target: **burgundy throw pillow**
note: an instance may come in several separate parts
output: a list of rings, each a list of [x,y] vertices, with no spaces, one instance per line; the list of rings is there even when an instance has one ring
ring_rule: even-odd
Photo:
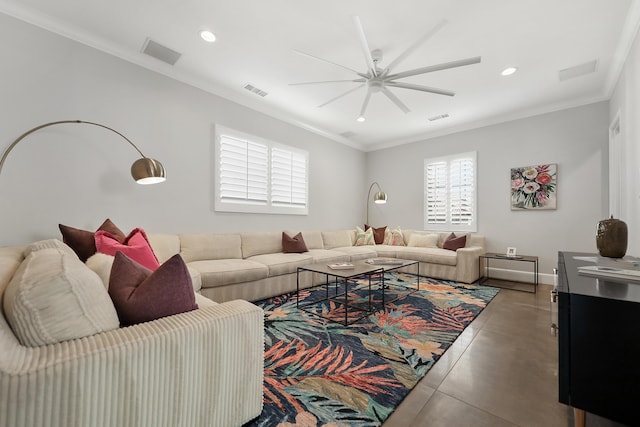
[[[454,233],[451,233],[445,240],[443,243],[443,248],[449,250],[456,251],[457,249],[465,247],[467,235],[456,237]]]
[[[151,270],[157,269],[160,265],[158,260],[149,243],[147,236],[143,229],[139,228],[135,228],[122,242],[110,233],[106,231],[97,231],[95,234],[95,244],[98,252],[101,253],[114,256],[118,250],[120,251],[140,264]]]
[[[284,253],[302,253],[308,251],[301,232],[297,233],[294,237],[290,237],[287,233],[283,232],[282,235],[282,244]]]
[[[154,320],[163,317],[190,311],[199,308],[195,302],[195,296],[190,275],[186,265],[179,254],[174,255],[153,272],[118,251],[115,256],[111,272],[108,291],[116,309],[121,325],[125,326]]]
[[[94,232],[79,229],[65,225],[59,223],[59,228],[63,238],[63,242],[69,246],[78,256],[84,263],[86,260],[97,252],[95,244]],[[125,239],[125,235],[108,217],[96,231],[104,230],[108,232],[121,242]]]
[[[369,225],[365,224],[365,231],[371,228],[373,229],[374,239],[375,245],[379,245],[384,243],[384,239],[387,226],[376,228],[370,227]]]

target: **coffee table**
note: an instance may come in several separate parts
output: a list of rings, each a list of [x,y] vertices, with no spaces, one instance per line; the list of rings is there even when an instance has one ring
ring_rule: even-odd
[[[382,265],[370,264],[364,261],[352,261],[353,268],[345,269],[332,269],[325,263],[320,262],[297,268],[296,288],[297,308],[331,321],[337,322],[347,326],[367,316],[386,305],[395,301],[401,296],[388,301],[385,297],[385,290],[389,288],[385,283],[384,271],[390,271],[413,265],[417,265],[415,289],[411,286],[403,287],[411,292],[419,291],[419,265],[418,261],[402,260],[397,264],[390,265],[386,264]],[[300,276],[301,272],[308,272],[321,274],[325,276],[325,282],[311,287],[323,286],[325,290],[324,298],[306,302],[300,302]],[[368,282],[366,303],[356,302],[350,299],[350,290],[357,284],[357,280],[365,277]],[[331,316],[322,310],[312,310],[313,306],[326,301],[330,301],[340,305],[344,311],[344,318],[341,312],[339,321],[337,315]],[[378,289],[382,289],[382,306],[377,306],[373,303],[372,284]]]

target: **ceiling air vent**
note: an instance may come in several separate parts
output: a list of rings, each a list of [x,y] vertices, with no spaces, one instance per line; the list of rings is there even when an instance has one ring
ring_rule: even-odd
[[[249,91],[262,97],[264,97],[269,94],[268,93],[264,91],[263,91],[256,87],[250,84],[246,84],[243,88]]]
[[[569,79],[588,74],[595,72],[597,67],[597,60],[593,60],[582,64],[564,69],[558,72],[560,81],[568,80]]]
[[[443,114],[442,114],[434,116],[428,118],[428,121],[432,122],[435,121],[447,118],[449,117],[449,114],[445,113]]]
[[[168,64],[173,65],[176,63],[181,56],[181,53],[177,52],[154,41],[149,38],[147,38],[142,48],[142,52]]]

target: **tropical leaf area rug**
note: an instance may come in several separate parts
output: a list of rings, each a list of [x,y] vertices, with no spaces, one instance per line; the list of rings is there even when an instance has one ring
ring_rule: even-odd
[[[325,319],[308,311],[316,311],[325,316],[345,320],[344,305],[333,300],[319,301],[327,297],[325,288],[300,291],[300,304],[318,301],[303,311],[297,308],[295,292],[256,302],[265,312],[264,408],[261,415],[244,426],[314,427],[361,426],[380,426],[460,334],[499,291],[495,288],[463,284],[420,277],[420,291],[409,293],[405,286],[415,286],[415,275],[386,272],[385,310],[381,308],[381,286],[373,286],[372,300],[380,309],[347,326]],[[369,304],[369,279],[349,283],[348,296],[350,302]],[[354,320],[363,315],[350,307],[347,311],[347,320]],[[330,289],[330,295],[344,293],[344,283]]]

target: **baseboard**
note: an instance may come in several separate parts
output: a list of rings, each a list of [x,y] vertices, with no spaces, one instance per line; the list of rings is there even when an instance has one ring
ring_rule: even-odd
[[[534,282],[533,271],[514,270],[490,267],[489,270],[489,276],[492,278],[523,282]],[[554,274],[538,273],[538,284],[554,285]]]

